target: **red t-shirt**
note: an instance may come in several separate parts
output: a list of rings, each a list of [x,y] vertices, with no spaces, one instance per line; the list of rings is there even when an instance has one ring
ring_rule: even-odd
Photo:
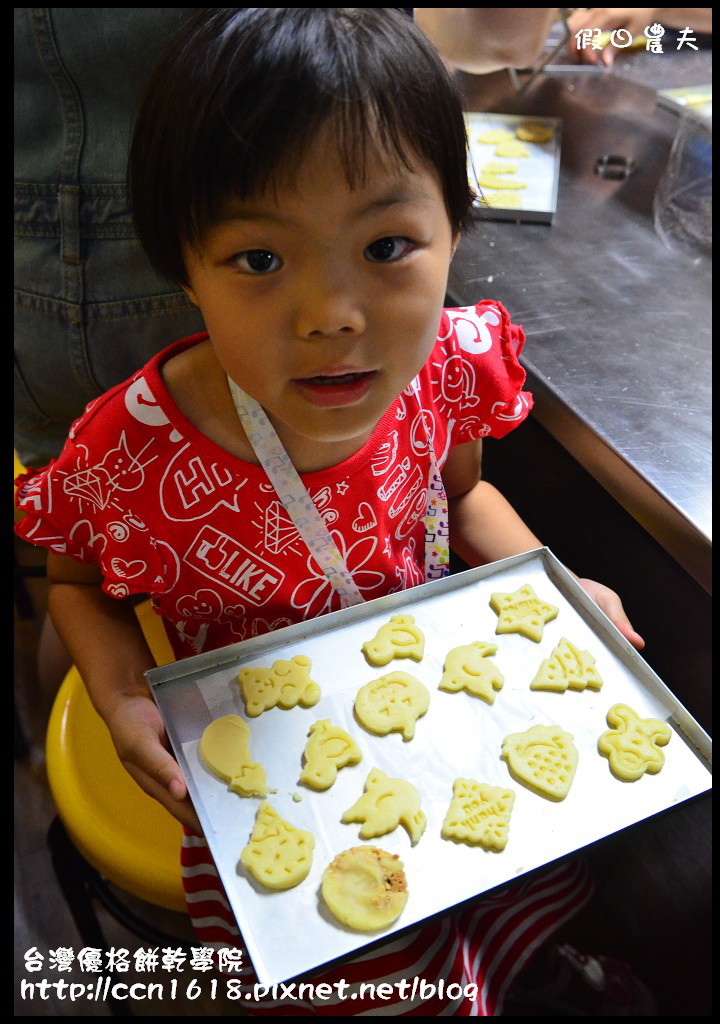
[[[103,589],[110,595],[149,594],[163,620],[176,657],[189,656],[337,609],[340,602],[280,503],[263,469],[229,454],[197,430],[176,407],[162,380],[162,362],[208,336],[198,335],[170,345],[130,379],[90,404],[73,426],[61,455],[46,468],[22,476],[16,503],[27,514],[16,529],[27,540],[83,562],[98,563],[104,575]],[[527,417],[532,397],[521,389],[526,375],[517,360],[525,338],[501,304],[485,301],[472,308],[444,310],[435,347],[415,381],[391,405],[364,446],[351,458],[332,468],[303,475],[301,479],[325,521],[363,597],[370,599],[423,582],[430,435],[440,470],[451,447],[486,436],[501,437]]]

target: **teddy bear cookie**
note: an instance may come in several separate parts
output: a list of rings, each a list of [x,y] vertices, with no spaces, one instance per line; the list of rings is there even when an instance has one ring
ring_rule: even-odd
[[[491,595],[490,604],[498,617],[498,622],[495,630],[496,634],[518,633],[536,642],[542,640],[544,625],[555,618],[559,611],[557,607],[539,599],[530,585],[525,585],[511,593],[496,592]]]
[[[352,847],[336,856],[323,874],[321,890],[324,901],[336,919],[349,928],[365,932],[377,931],[389,926],[401,915],[408,901],[408,887],[403,864],[398,857],[372,846]]]
[[[371,732],[380,735],[385,735],[395,731],[401,732],[405,741],[412,739],[415,733],[416,721],[426,713],[429,707],[430,693],[424,685],[408,673],[397,671],[371,681],[361,687],[357,694],[355,702],[355,713],[360,723]]]
[[[492,704],[495,698],[495,691],[502,688],[504,681],[503,675],[489,658],[497,652],[497,645],[478,641],[457,647],[451,650],[445,658],[444,671],[439,688],[449,692],[456,692],[463,690]]]
[[[416,624],[413,616],[406,614],[392,615],[390,621],[380,627],[374,639],[363,644],[362,649],[369,663],[378,667],[386,665],[395,658],[408,657],[420,662],[424,653],[424,635]]]
[[[304,763],[299,782],[315,790],[324,791],[331,787],[336,780],[339,768],[359,763],[362,758],[362,754],[358,746],[347,732],[332,724],[329,718],[314,723],[309,729],[309,738],[304,751]]]
[[[299,705],[307,708],[317,703],[321,695],[320,687],[309,676],[311,665],[310,659],[303,655],[298,655],[289,660],[276,660],[270,668],[256,667],[246,667],[240,670],[238,679],[248,717],[256,717],[266,710],[279,706],[284,709],[294,708]]]
[[[530,685],[530,690],[542,690],[554,692],[564,692],[568,689],[581,692],[587,688],[596,691],[601,689],[603,681],[595,667],[595,658],[588,652],[582,650],[563,637],[548,659],[543,660],[537,673]]]
[[[536,725],[524,732],[508,735],[503,742],[502,757],[506,759],[510,772],[516,779],[541,795],[557,801],[564,799],[570,790],[578,763],[578,754],[571,735],[557,726]]]
[[[610,768],[614,775],[624,781],[637,781],[644,773],[657,774],[663,767],[665,760],[664,754],[660,747],[667,745],[673,733],[667,723],[655,718],[643,719],[634,711],[624,704],[616,704],[607,712],[607,724],[612,728],[599,738],[598,747],[600,754],[608,758]]]
[[[416,788],[407,781],[389,778],[384,772],[374,769],[368,776],[363,794],[353,806],[344,812],[341,819],[343,823],[361,822],[360,838],[364,839],[375,838],[393,831],[400,825],[406,829],[413,845],[417,844],[425,829],[428,820],[420,807],[420,796]]]
[[[239,715],[226,715],[215,720],[208,725],[202,735],[199,746],[200,758],[212,772],[228,783],[230,789],[242,796],[265,796],[268,792],[265,770],[261,764],[254,763],[249,753],[249,741],[250,731],[248,725]]]
[[[250,840],[241,853],[240,861],[260,884],[274,890],[285,890],[295,886],[305,879],[311,869],[314,844],[314,838],[310,832],[296,828],[281,817],[268,801],[263,801],[258,808],[255,824]]]
[[[509,824],[515,798],[513,790],[479,783],[471,779],[457,778],[453,785],[453,798],[445,818],[441,831],[443,838],[502,852],[508,842]]]

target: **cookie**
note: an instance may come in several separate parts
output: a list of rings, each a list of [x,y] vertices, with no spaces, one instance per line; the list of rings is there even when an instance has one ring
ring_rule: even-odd
[[[371,732],[380,735],[386,735],[393,731],[401,732],[405,741],[414,737],[416,721],[426,713],[429,706],[430,694],[424,685],[408,673],[397,671],[365,684],[358,692],[355,702],[355,713],[360,723]]]
[[[408,898],[408,887],[403,864],[398,857],[372,846],[352,847],[339,854],[323,873],[321,890],[324,901],[337,920],[351,929],[366,932],[377,931],[387,927],[399,917],[405,908]]]
[[[511,140],[513,137],[511,132],[506,129],[491,129],[477,136],[477,142],[484,144],[496,144]]]
[[[337,778],[338,770],[345,766],[359,763],[362,758],[362,753],[357,745],[347,732],[331,724],[330,718],[313,723],[309,731],[309,738],[304,751],[304,766],[300,775],[299,782],[315,790],[324,791],[331,787]]]
[[[515,209],[522,209],[522,199],[516,192],[500,191],[489,193],[483,196],[478,200],[479,204],[492,208]]]
[[[624,781],[638,781],[645,773],[656,774],[663,768],[665,760],[664,754],[660,747],[667,745],[672,735],[671,728],[664,722],[655,718],[643,719],[634,711],[626,705],[616,704],[607,712],[607,724],[612,728],[599,738],[598,747],[600,754],[608,758],[610,768],[614,775]]]
[[[527,185],[517,180],[496,174],[486,173],[480,173],[477,179],[477,183],[481,188],[497,190],[507,190],[512,191],[525,189]]]
[[[428,820],[420,807],[420,795],[412,784],[403,780],[390,778],[382,771],[375,769],[368,775],[363,794],[353,806],[343,813],[341,821],[346,824],[356,822],[361,823],[360,838],[365,839],[375,838],[393,831],[400,825],[406,829],[413,845],[417,844],[425,829]]]
[[[309,676],[311,661],[307,656],[299,655],[289,660],[277,660],[268,668],[245,667],[239,672],[238,680],[245,705],[246,714],[250,717],[256,717],[267,710],[278,706],[286,710],[297,706],[310,707],[317,703],[321,695],[320,687]]]
[[[417,627],[413,615],[399,614],[391,617],[389,622],[380,627],[374,639],[363,644],[362,650],[369,663],[375,666],[384,666],[395,658],[409,657],[416,661],[421,661],[424,653],[424,636],[421,630]]]
[[[228,788],[242,796],[265,796],[268,792],[265,770],[262,765],[253,762],[249,752],[249,741],[250,731],[248,725],[239,715],[227,715],[213,721],[205,728],[200,741],[199,750],[202,761],[212,772],[228,783]]]
[[[578,763],[578,754],[571,735],[556,726],[536,725],[525,732],[508,735],[503,742],[502,755],[507,761],[512,776],[541,795],[557,801],[564,799],[570,790]]]
[[[525,122],[516,129],[516,137],[520,140],[538,144],[543,144],[549,142],[554,137],[554,130],[552,126],[547,124],[536,122]]]
[[[498,161],[494,161],[486,164],[480,169],[479,174],[486,174],[501,175],[514,174],[517,172],[517,165]]]
[[[507,844],[510,818],[516,796],[512,790],[479,783],[469,779],[459,778],[453,783],[453,798],[445,818],[441,831],[443,838],[498,851],[503,850]]]
[[[439,688],[449,692],[456,692],[463,690],[492,704],[495,698],[495,691],[503,688],[504,676],[488,658],[497,652],[497,645],[477,641],[470,644],[457,647],[450,651],[446,657],[444,665],[444,671]]]
[[[554,692],[564,692],[568,689],[578,691],[588,689],[599,691],[604,683],[595,666],[595,658],[588,652],[582,650],[563,637],[548,659],[543,660],[537,673],[530,685],[531,690],[542,690]]]
[[[542,640],[544,624],[556,618],[559,608],[539,599],[530,585],[525,585],[511,593],[496,592],[491,595],[490,604],[498,616],[495,634],[518,633],[536,642]]]
[[[510,157],[517,158],[530,156],[530,151],[518,140],[511,138],[509,140],[499,142],[496,147],[494,153],[498,157]]]
[[[260,884],[274,890],[285,890],[297,885],[306,878],[311,868],[314,845],[314,838],[310,832],[296,828],[281,817],[268,801],[263,801],[259,806],[251,838],[241,854],[240,861]]]

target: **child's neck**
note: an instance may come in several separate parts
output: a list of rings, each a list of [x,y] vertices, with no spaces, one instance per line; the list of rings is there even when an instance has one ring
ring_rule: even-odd
[[[203,435],[233,456],[258,466],[259,461],[245,433],[232,400],[226,374],[219,365],[209,342],[205,341],[182,351],[162,364],[161,373],[170,396],[183,414]],[[319,441],[292,434],[283,424],[271,421],[296,470],[301,474],[325,470],[340,464],[358,452],[372,435],[370,430],[365,437],[336,441]],[[198,380],[203,382],[202,388],[198,388]]]

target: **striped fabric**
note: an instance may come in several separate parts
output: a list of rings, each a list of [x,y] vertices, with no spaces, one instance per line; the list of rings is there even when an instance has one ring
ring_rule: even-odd
[[[331,998],[309,999],[309,983],[299,992],[300,985],[260,994],[254,987],[258,981],[245,953],[241,973],[234,975],[243,993],[240,1006],[247,1015],[294,1016],[416,1015],[421,1016],[500,1016],[504,998],[515,977],[539,948],[588,901],[592,893],[592,882],[584,860],[576,857],[514,883],[465,910],[445,916],[342,965],[307,980],[315,986],[324,983],[333,987]],[[182,870],[188,910],[198,940],[208,948],[243,947],[242,938],[205,840],[186,831],[182,851]],[[386,984],[379,996],[372,985]]]

